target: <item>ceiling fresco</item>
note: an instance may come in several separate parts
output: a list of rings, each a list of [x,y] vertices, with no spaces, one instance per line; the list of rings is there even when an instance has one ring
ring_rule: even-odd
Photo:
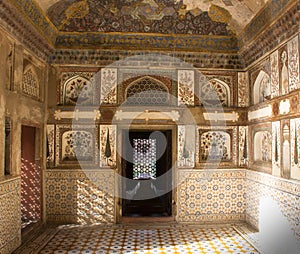
[[[228,36],[238,34],[264,5],[267,0],[40,0],[36,1],[59,31],[68,32],[122,32],[145,33],[178,34],[211,35],[215,35]]]

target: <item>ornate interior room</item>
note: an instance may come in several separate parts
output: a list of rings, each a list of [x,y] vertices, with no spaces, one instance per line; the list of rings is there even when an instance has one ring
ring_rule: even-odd
[[[300,11],[300,0],[51,0],[1,0],[0,5],[0,243],[0,253],[140,253],[300,253]]]

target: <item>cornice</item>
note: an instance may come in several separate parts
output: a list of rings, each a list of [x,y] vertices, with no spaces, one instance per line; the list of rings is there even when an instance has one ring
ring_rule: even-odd
[[[0,1],[0,25],[8,32],[16,38],[19,42],[24,44],[30,51],[34,52],[37,56],[46,61],[48,61],[50,56],[53,52],[53,48],[46,42],[44,36],[40,34],[16,8],[10,2],[6,1]]]

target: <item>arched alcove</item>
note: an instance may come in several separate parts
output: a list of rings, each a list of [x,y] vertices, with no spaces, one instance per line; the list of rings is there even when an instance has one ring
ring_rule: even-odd
[[[126,104],[131,105],[169,105],[170,101],[169,91],[167,86],[160,81],[154,78],[149,76],[145,76],[138,79],[129,84],[125,91]]]
[[[75,105],[79,103],[83,105],[92,105],[93,103],[93,89],[92,82],[90,82],[87,78],[77,75],[67,80],[63,85],[63,89],[62,104],[65,105]]]
[[[200,100],[204,102],[206,106],[207,105],[216,105],[229,106],[231,105],[230,100],[231,96],[230,91],[230,87],[224,82],[218,79],[214,78],[208,82],[201,87],[201,95]]]
[[[253,104],[256,104],[265,101],[266,99],[270,99],[271,93],[271,88],[270,79],[269,75],[265,72],[261,70],[258,75],[255,81],[253,89]]]

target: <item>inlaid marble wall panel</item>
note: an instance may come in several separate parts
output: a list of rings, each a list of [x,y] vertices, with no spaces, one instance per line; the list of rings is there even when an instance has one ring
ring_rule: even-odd
[[[280,82],[281,94],[283,95],[289,93],[289,80],[288,61],[288,57],[287,46],[285,45],[279,49],[279,59],[280,57],[279,64],[279,74]]]
[[[281,121],[281,143],[282,151],[281,156],[281,172],[280,176],[289,179],[291,175],[291,154],[290,131],[290,121],[286,119],[285,119]]]
[[[96,165],[98,161],[98,148],[97,150],[98,142],[97,143],[98,135],[98,127],[93,127],[89,125],[77,125],[79,126],[71,125],[56,125],[55,135],[56,135],[55,139],[56,143],[55,148],[55,161],[56,165],[70,165],[74,164],[87,165]]]
[[[256,79],[255,80],[253,87],[253,103],[256,104],[263,102],[271,98],[271,82],[270,75],[266,72],[264,70],[260,70],[260,71]]]
[[[291,163],[291,178],[300,180],[300,118],[295,118],[297,119],[291,119],[290,122],[290,133],[291,157],[290,159]]]
[[[101,88],[100,103],[103,104],[115,104],[117,101],[117,81],[118,83],[117,74],[117,69],[115,68],[105,68],[101,69]]]
[[[84,224],[103,223],[114,223],[114,182],[114,173],[110,170],[94,170],[84,171],[72,169],[73,170],[49,170],[45,172],[45,188],[46,216],[47,222]]]
[[[97,79],[94,72],[65,72],[61,74],[61,79],[59,95],[60,99],[58,103],[64,105],[70,105],[74,106],[85,105],[92,105],[98,102],[97,90]]]
[[[288,59],[288,67],[289,81],[289,85],[290,91],[292,91],[298,88],[300,88],[299,77],[299,71],[300,73],[299,66],[299,37],[297,36],[295,37],[287,43]]]
[[[271,173],[272,169],[272,127],[270,123],[266,124],[262,124],[253,126],[249,129],[250,131],[250,142],[251,140],[250,147],[250,152],[251,150],[249,164],[250,168],[254,168],[262,171]]]
[[[248,141],[248,126],[239,126],[238,129],[238,143],[239,141],[238,147],[239,151],[238,156],[238,165],[242,167],[246,167],[248,164],[248,146],[249,148]]]
[[[19,177],[14,179],[8,180],[4,182],[0,183],[0,205],[1,203],[0,210],[0,253],[7,254],[12,253],[12,251],[16,249],[21,243],[21,197],[20,199],[21,193],[21,182]]]
[[[178,105],[186,105],[193,106],[194,104],[194,100],[195,78],[195,74],[193,70],[178,70]]]
[[[248,72],[238,72],[238,106],[241,107],[245,107],[249,106],[249,79]]]
[[[277,50],[270,55],[271,80],[271,96],[272,98],[276,97],[280,95],[279,78],[279,57],[278,50]]]
[[[205,126],[199,126],[197,130],[196,156],[197,160],[197,165],[202,166],[206,166],[210,167],[210,164],[220,164],[221,166],[236,165],[238,157],[237,154],[237,126],[215,126],[211,127]]]
[[[280,223],[285,220],[289,225],[289,229],[298,241],[300,241],[300,216],[299,218],[300,210],[300,183],[288,181],[287,180],[272,176],[268,174],[252,171],[247,171],[246,176],[246,181],[247,185],[246,192],[246,221],[259,229],[260,219],[260,214],[267,212],[270,218],[277,218],[271,221],[274,229],[280,230]],[[260,205],[265,205],[261,202],[266,199],[270,199],[277,204],[278,208],[277,210],[268,209],[267,211],[260,210]],[[286,234],[287,232],[282,231],[282,235]]]
[[[47,127],[47,162],[49,166],[54,165],[55,155],[55,126],[50,124],[48,124]]]
[[[231,99],[232,99],[231,95],[230,86],[225,82],[221,80],[216,78],[209,79],[209,82],[206,83],[201,86],[200,93],[200,102],[202,102],[202,105],[207,106],[215,106],[213,105],[222,106],[230,106],[232,102]]]
[[[221,170],[223,169],[200,171],[183,169],[178,172],[178,180],[180,184],[178,188],[178,215],[177,220],[180,222],[218,222],[222,221],[222,222],[245,219],[245,211],[246,207],[245,200],[245,195],[246,191],[245,186],[245,170]]]
[[[178,140],[177,161],[177,165],[180,167],[194,167],[195,163],[195,138],[196,134],[195,131],[195,127],[193,126],[178,125]]]
[[[117,126],[115,125],[100,125],[100,143],[99,141],[100,149],[100,167],[103,167],[108,166],[113,168],[116,167],[116,134]]]
[[[277,122],[272,122],[272,174],[276,176],[280,176],[281,172],[280,170],[281,166],[281,136],[280,125],[280,121],[275,121]],[[287,152],[284,148],[283,152],[285,153]]]

